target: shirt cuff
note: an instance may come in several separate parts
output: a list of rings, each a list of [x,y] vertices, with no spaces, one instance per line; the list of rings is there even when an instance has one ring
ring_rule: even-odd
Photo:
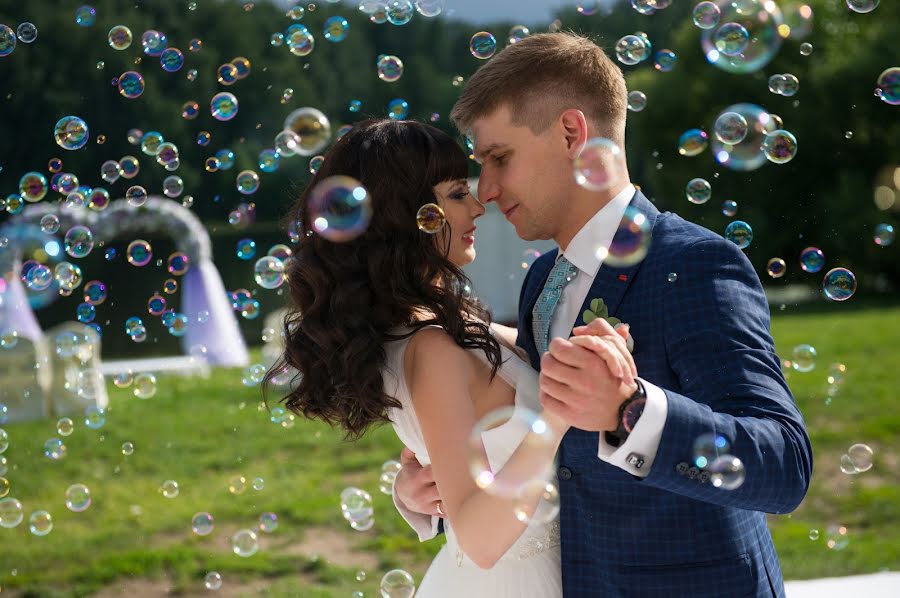
[[[420,542],[424,542],[437,536],[440,518],[436,516],[431,516],[424,514],[411,511],[400,501],[395,492],[392,491],[392,498],[395,506],[401,516],[410,526],[416,532]]]
[[[656,456],[666,422],[668,407],[666,394],[662,389],[640,378],[647,396],[644,409],[634,428],[624,443],[617,447],[606,442],[604,433],[599,435],[598,457],[602,460],[618,467],[636,476],[643,478],[648,476]]]

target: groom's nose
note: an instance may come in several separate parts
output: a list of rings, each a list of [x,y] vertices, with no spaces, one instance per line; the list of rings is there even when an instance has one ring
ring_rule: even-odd
[[[477,193],[478,200],[483,204],[486,204],[497,199],[500,194],[500,188],[498,184],[483,174],[478,178]]]

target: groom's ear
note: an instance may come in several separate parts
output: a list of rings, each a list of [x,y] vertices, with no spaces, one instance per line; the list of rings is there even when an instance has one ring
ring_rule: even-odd
[[[588,125],[583,112],[573,108],[568,109],[561,113],[560,118],[560,123],[565,136],[567,154],[573,160],[578,156],[588,139]]]

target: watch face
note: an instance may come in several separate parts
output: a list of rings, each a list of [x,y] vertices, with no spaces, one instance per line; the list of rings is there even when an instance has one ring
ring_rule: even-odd
[[[622,416],[622,420],[623,426],[626,432],[631,433],[638,420],[642,414],[646,403],[646,398],[640,398],[631,402],[626,406]]]

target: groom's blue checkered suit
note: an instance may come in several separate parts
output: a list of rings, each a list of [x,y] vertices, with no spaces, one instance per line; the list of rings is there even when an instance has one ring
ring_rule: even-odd
[[[699,598],[784,596],[782,576],[764,513],[787,513],[799,505],[808,487],[812,466],[812,452],[802,419],[783,377],[769,330],[769,311],[760,283],[747,258],[734,244],[671,213],[661,213],[638,191],[630,204],[646,214],[652,228],[652,242],[644,261],[628,268],[601,267],[580,313],[587,309],[592,298],[603,298],[611,314],[628,323],[634,340],[633,356],[641,377],[665,390],[668,409],[663,435],[649,475],[642,480],[598,458],[598,433],[573,429],[566,435],[559,452],[564,596]],[[693,441],[706,432],[725,436],[745,466],[746,480],[737,490],[714,488],[707,472],[692,463]],[[557,255],[555,250],[537,259],[526,276],[519,302],[518,344],[528,352],[533,368],[541,367],[532,332],[532,310]]]

